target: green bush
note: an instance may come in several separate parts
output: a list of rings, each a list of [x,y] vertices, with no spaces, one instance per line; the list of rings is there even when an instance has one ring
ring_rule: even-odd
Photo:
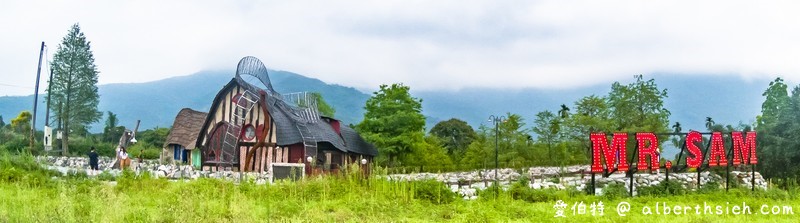
[[[12,154],[18,154],[28,148],[30,141],[26,139],[26,137],[20,134],[16,134],[10,131],[3,131],[0,135],[0,139],[2,139],[3,144],[0,144],[0,150],[5,151]]]
[[[156,179],[148,172],[143,172],[138,175],[129,169],[125,169],[116,179],[117,185],[115,186],[115,190],[120,191],[137,191],[150,190],[153,188],[163,188],[168,186],[169,182],[166,178],[160,178]]]
[[[720,183],[715,181],[711,181],[701,186],[696,192],[699,193],[704,194],[713,193],[719,191],[720,191]]]
[[[672,180],[674,181],[662,181],[658,184],[654,186],[642,186],[637,188],[637,192],[639,196],[659,196],[678,195],[682,195],[688,192],[679,182]],[[703,186],[707,186],[710,191],[716,184],[716,188],[719,188],[719,184],[715,182],[711,182]],[[719,190],[715,189],[713,190]]]
[[[754,192],[755,196],[769,199],[774,200],[786,200],[790,199],[790,196],[788,192],[784,190],[773,188],[771,188],[766,190],[762,190],[758,189]]]
[[[85,156],[89,153],[90,149],[90,147],[94,146],[96,147],[98,143],[93,141],[91,138],[88,138],[70,135],[69,144],[68,143],[69,149],[69,155],[74,156]]]
[[[115,181],[116,179],[116,177],[109,172],[107,171],[103,171],[103,172],[97,175],[97,180],[104,181]]]
[[[624,184],[611,183],[606,185],[603,189],[602,194],[603,197],[609,200],[613,200],[621,198],[628,197],[629,195],[628,188],[626,188]]]
[[[563,199],[564,195],[568,194],[568,192],[562,192],[558,190],[554,189],[534,189],[529,187],[529,181],[526,177],[522,177],[517,181],[510,186],[509,191],[513,199],[526,201],[529,202],[539,202],[554,201],[559,199]]]
[[[458,196],[455,192],[451,191],[444,183],[434,180],[428,179],[430,180],[418,181],[414,182],[414,194],[416,198],[429,201],[433,203],[440,204],[445,204],[450,203],[455,200]]]
[[[45,186],[54,186],[51,176],[61,176],[61,173],[57,171],[47,169],[43,167],[30,155],[9,155],[8,152],[0,152],[0,182],[15,183],[19,185],[36,186],[34,187]]]
[[[477,192],[479,199],[484,200],[490,200],[498,198],[501,193],[506,193],[500,187],[494,184],[492,184],[492,185],[484,189]]]
[[[75,170],[71,170],[67,172],[67,174],[66,178],[69,179],[88,179],[88,176],[86,172],[84,171]]]
[[[547,202],[551,201],[562,200],[566,198],[567,192],[554,189],[550,188],[546,189],[533,189],[529,187],[515,187],[510,190],[512,197],[517,200],[521,200],[529,202]]]
[[[150,145],[142,143],[138,143],[129,147],[127,150],[128,153],[130,158],[134,159],[138,158],[143,149],[143,158],[146,159],[156,159],[160,158],[160,156],[162,149],[150,146]]]

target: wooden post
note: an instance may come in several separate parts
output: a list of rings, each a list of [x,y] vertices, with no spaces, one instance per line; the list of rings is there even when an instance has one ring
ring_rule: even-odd
[[[41,46],[39,58],[39,62],[37,70],[34,97],[33,110],[31,123],[30,140],[30,146],[29,151],[33,151],[35,143],[36,122],[38,102],[38,94],[39,84],[41,69],[42,59],[45,46],[44,40],[41,44]]]
[[[751,164],[751,171],[752,169],[751,176],[751,181],[752,191],[755,191],[755,164]]]

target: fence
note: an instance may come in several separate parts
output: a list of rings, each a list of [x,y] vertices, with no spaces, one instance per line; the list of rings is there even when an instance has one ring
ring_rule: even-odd
[[[421,173],[425,172],[432,173],[457,172],[471,171],[478,170],[495,169],[495,163],[480,164],[460,164],[438,165],[419,165],[397,166],[394,167],[390,166],[385,167],[388,174],[398,174]],[[526,169],[532,167],[543,167],[540,163],[532,162],[500,162],[498,165],[500,169],[504,169],[508,168],[520,170],[524,168]],[[586,173],[588,173],[590,169],[586,168]],[[565,167],[569,165],[562,165]]]

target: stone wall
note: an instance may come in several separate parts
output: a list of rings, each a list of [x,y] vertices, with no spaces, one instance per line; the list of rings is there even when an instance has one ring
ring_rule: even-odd
[[[498,182],[503,188],[507,188],[510,183],[519,179],[524,175],[531,179],[529,186],[534,189],[544,189],[548,188],[561,189],[572,187],[582,191],[591,185],[591,177],[588,164],[563,167],[534,167],[519,169],[497,169]],[[435,173],[396,174],[385,176],[388,180],[417,181],[416,180],[432,179],[443,182],[466,199],[477,199],[477,191],[482,190],[492,185],[495,179],[495,169],[488,169],[462,172]],[[241,179],[251,179],[260,185],[270,182],[269,175],[265,173],[242,173],[231,171],[209,171],[195,170],[192,166],[184,165],[159,164],[157,160],[146,160],[140,164],[134,159],[131,166],[138,172],[150,172],[154,177],[173,179],[196,179],[202,177],[223,179],[237,182]],[[58,170],[65,174],[70,171],[81,171],[89,173],[88,158],[84,157],[65,157],[45,156],[36,159],[47,164],[49,168]],[[656,185],[665,180],[666,176],[663,172],[658,174],[643,173],[634,175],[634,193],[638,187]],[[599,173],[596,177],[596,193],[601,194],[604,186],[610,183],[618,183],[629,187],[630,179],[623,174],[613,174],[608,177],[602,177]],[[692,189],[697,188],[697,173],[670,173],[670,180],[680,182],[685,188]],[[751,184],[750,172],[731,171],[730,180],[737,180],[740,186],[750,188]],[[713,180],[719,183],[724,188],[724,177],[707,171],[700,173],[700,180],[701,186]],[[120,174],[120,169],[108,169],[114,159],[107,157],[99,157],[100,171],[106,171],[116,176]],[[767,189],[767,183],[757,171],[755,177],[756,188]]]
[[[531,180],[529,186],[534,189],[543,189],[547,188],[562,189],[573,187],[579,190],[583,190],[591,186],[591,176],[588,165],[578,165],[580,166],[556,167],[533,167],[522,169],[497,169],[499,183],[503,188],[507,188],[510,183],[517,180],[525,174]],[[455,192],[459,193],[466,199],[473,199],[477,196],[476,192],[492,185],[495,179],[494,169],[447,173],[430,173],[396,174],[386,176],[391,180],[403,180],[407,181],[416,180],[432,179],[444,182]],[[597,174],[595,179],[596,193],[602,195],[602,188],[609,183],[619,183],[628,188],[631,180],[623,174],[613,174],[607,177]],[[634,195],[637,188],[643,186],[652,186],[666,180],[666,174],[662,172],[657,174],[642,173],[634,175]],[[687,189],[694,190],[697,186],[697,172],[693,173],[670,173],[670,180],[679,182]],[[730,179],[738,181],[740,186],[750,188],[751,184],[750,172],[731,171]],[[718,182],[723,189],[725,184],[724,177],[705,171],[700,174],[700,185],[713,181]],[[756,188],[767,189],[767,183],[757,171],[755,177]]]
[[[178,179],[196,179],[201,177],[223,179],[237,182],[241,179],[246,179],[253,180],[258,184],[264,184],[271,181],[267,173],[253,173],[249,172],[244,174],[234,171],[210,171],[196,170],[191,166],[187,165],[159,164],[158,160],[145,160],[141,163],[137,162],[136,159],[132,159],[131,169],[139,173],[148,172],[157,178]],[[57,170],[66,175],[69,172],[83,172],[93,176],[97,174],[89,171],[89,162],[87,157],[40,156],[36,159],[45,164],[51,169]],[[101,172],[106,171],[117,177],[122,172],[118,169],[113,169],[109,168],[115,159],[108,157],[99,157],[99,167]]]

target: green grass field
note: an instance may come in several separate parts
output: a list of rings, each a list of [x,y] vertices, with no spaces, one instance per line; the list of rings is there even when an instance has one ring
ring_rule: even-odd
[[[440,184],[433,182],[392,182],[374,177],[366,180],[357,174],[313,178],[298,182],[282,182],[270,185],[238,184],[212,179],[175,182],[127,173],[116,179],[116,186],[109,182],[77,176],[53,178],[49,172],[26,163],[23,158],[5,156],[0,163],[0,222],[447,222],[705,222],[797,222],[795,214],[763,215],[759,211],[761,204],[793,207],[791,212],[800,212],[800,198],[796,193],[774,190],[753,193],[744,189],[735,189],[728,192],[718,191],[701,194],[695,193],[680,196],[619,198],[600,196],[588,196],[576,191],[542,191],[526,201],[507,192],[500,192],[496,198],[487,190],[479,200],[464,200],[454,197]],[[657,202],[666,202],[670,205],[719,205],[731,207],[745,201],[753,213],[748,215],[720,214],[696,214],[693,210],[684,215],[677,215],[641,214],[644,206],[654,208]],[[572,205],[576,202],[593,203],[604,202],[604,216],[592,216],[587,205],[587,215],[573,215]],[[565,218],[554,218],[556,200],[561,200],[570,205],[565,208]],[[618,216],[616,205],[621,202],[631,203],[631,211],[625,216]]]

